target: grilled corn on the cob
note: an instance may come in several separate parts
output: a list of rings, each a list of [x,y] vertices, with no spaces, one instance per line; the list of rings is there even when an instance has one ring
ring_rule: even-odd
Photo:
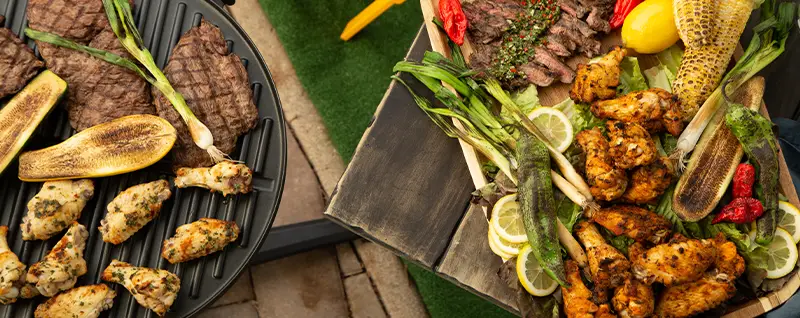
[[[676,25],[678,29],[680,37],[686,46],[696,48],[710,43],[713,35],[715,12],[719,1],[713,0],[673,0],[673,7]]]
[[[681,116],[684,121],[690,121],[708,96],[716,89],[733,54],[754,5],[753,0],[713,0],[716,4],[714,24],[709,43],[695,48],[688,46],[686,50],[676,78],[672,85],[673,93],[677,95],[681,101]]]

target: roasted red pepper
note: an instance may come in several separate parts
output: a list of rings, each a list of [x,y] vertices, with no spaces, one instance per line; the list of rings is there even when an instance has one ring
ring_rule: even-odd
[[[467,20],[462,8],[459,0],[439,0],[439,7],[440,19],[442,20],[444,28],[450,39],[458,45],[462,45],[463,43],[467,25]]]
[[[754,221],[764,213],[764,210],[761,202],[757,199],[753,198],[740,197],[736,198],[723,208],[721,212],[712,220],[712,225],[721,222],[730,222],[738,224],[745,224]]]
[[[734,175],[733,182],[733,198],[740,198],[744,197],[747,198],[753,196],[753,187],[755,180],[755,169],[753,165],[746,163],[742,163],[738,165]]]
[[[644,1],[642,0],[617,0],[614,10],[613,15],[609,22],[611,29],[616,29],[622,26],[625,19],[632,10],[638,5]]]

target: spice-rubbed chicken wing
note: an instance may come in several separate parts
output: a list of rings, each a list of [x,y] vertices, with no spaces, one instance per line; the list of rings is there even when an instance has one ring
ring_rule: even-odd
[[[590,103],[596,100],[610,99],[616,96],[616,88],[619,84],[620,68],[620,63],[626,54],[626,50],[619,47],[618,46],[595,63],[578,65],[576,73],[577,74],[570,91],[570,98],[577,103]]]
[[[594,291],[595,300],[599,303],[605,303],[608,299],[608,290],[615,287],[622,285],[627,278],[630,277],[630,263],[627,258],[615,248],[608,244],[593,224],[586,221],[582,221],[576,225],[575,231],[581,243],[584,245],[589,263],[589,267],[595,287]]]
[[[196,187],[200,187],[215,191],[221,192],[225,197],[229,194],[247,193],[252,191],[252,171],[244,164],[227,161],[223,161],[209,168],[181,168],[177,170],[176,177],[174,182],[177,188]]]
[[[99,228],[104,241],[114,244],[119,244],[123,242],[143,227],[158,215],[164,201],[168,199],[171,195],[169,182],[165,180],[159,180],[143,184],[136,185],[127,189],[122,192],[110,202],[107,207],[108,211]]]
[[[656,281],[668,286],[698,280],[713,263],[717,256],[717,251],[712,240],[687,239],[676,235],[677,238],[667,243],[655,246],[643,253],[631,253],[631,261],[633,265],[633,272],[636,277],[648,284]]]
[[[627,186],[628,180],[625,170],[615,167],[608,154],[609,148],[609,143],[598,128],[589,130],[584,130],[577,134],[576,140],[586,155],[585,173],[592,195],[599,200],[610,201],[617,199],[623,194]]]
[[[638,167],[632,172],[628,186],[621,198],[625,202],[637,204],[653,203],[666,189],[672,183],[673,173],[668,157],[660,157],[652,163],[646,166]]]
[[[25,217],[23,217],[21,227],[23,240],[45,240],[62,231],[81,216],[81,212],[94,193],[93,181],[87,179],[77,180],[51,181],[44,183],[41,190],[27,204],[28,211]]]
[[[652,129],[666,128],[667,131],[674,136],[679,136],[683,129],[683,122],[680,116],[678,98],[666,91],[659,88],[653,88],[643,91],[632,92],[624,96],[615,99],[595,102],[591,104],[591,112],[599,118],[619,120],[625,122],[639,123]],[[652,122],[660,122],[661,124],[655,124]]]
[[[239,226],[234,222],[208,218],[203,218],[192,223],[183,225],[177,228],[175,236],[163,242],[162,257],[166,259],[173,264],[183,262],[204,256],[222,250],[228,244],[236,240],[239,234]]]
[[[609,155],[616,167],[623,169],[630,169],[635,167],[648,165],[654,162],[658,155],[656,146],[649,133],[640,125],[636,123],[628,123],[610,120],[606,122],[609,140]]]
[[[576,262],[572,260],[568,260],[565,265],[565,269],[567,282],[570,286],[569,288],[561,287],[564,304],[564,310],[568,318],[593,318],[595,313],[600,308],[592,301],[593,294],[585,285],[582,280],[579,268]]]
[[[623,285],[616,289],[611,301],[614,308],[621,317],[626,318],[643,318],[648,317],[653,313],[655,305],[655,298],[651,287],[634,278],[628,278]]]
[[[717,250],[717,256],[714,262],[714,270],[720,275],[726,275],[728,280],[732,281],[739,277],[745,270],[745,261],[738,253],[736,246],[733,242],[727,241],[723,234],[719,233],[717,237],[714,240],[714,244]]]
[[[47,297],[51,297],[61,291],[72,288],[75,284],[78,278],[87,272],[86,262],[83,257],[84,250],[88,236],[88,232],[84,226],[77,223],[73,222],[69,229],[48,254],[40,261],[30,266],[26,278],[27,285],[23,288],[22,297],[27,298],[33,297],[39,294]]]
[[[624,235],[633,239],[638,242],[649,242],[653,244],[659,244],[667,240],[671,231],[672,223],[661,216],[648,210],[632,205],[614,205],[614,206],[603,208],[595,212],[590,216],[591,220],[597,223],[610,231],[616,235]]]
[[[139,304],[144,307],[152,310],[160,316],[163,316],[169,309],[177,296],[180,286],[180,280],[178,276],[165,270],[155,269],[143,267],[137,267],[127,263],[119,261],[115,259],[110,264],[103,272],[101,278],[106,281],[123,285],[134,297]]]
[[[56,295],[38,306],[34,314],[35,318],[54,318],[61,317],[84,318],[97,318],[102,311],[110,309],[113,305],[113,301],[116,295],[115,291],[104,284],[93,285],[77,287]]]
[[[609,304],[602,304],[598,306],[598,310],[595,314],[594,318],[617,318],[618,316],[614,313]]]
[[[25,265],[19,259],[15,253],[11,251],[7,242],[7,236],[8,226],[0,226],[0,304],[8,305],[15,302],[20,294],[20,286],[24,283]]]

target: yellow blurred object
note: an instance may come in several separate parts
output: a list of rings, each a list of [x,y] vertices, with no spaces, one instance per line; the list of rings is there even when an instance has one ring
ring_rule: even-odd
[[[634,8],[625,19],[622,28],[622,39],[624,46],[642,54],[653,54],[664,50],[678,41],[679,36],[674,17],[672,0],[649,0],[643,2]]]
[[[347,41],[391,7],[396,4],[401,4],[405,2],[405,0],[376,0],[362,11],[355,17],[349,21],[344,30],[340,36],[341,40]]]

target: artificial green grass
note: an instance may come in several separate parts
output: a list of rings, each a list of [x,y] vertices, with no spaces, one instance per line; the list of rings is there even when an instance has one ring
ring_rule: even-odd
[[[333,143],[345,161],[349,161],[365,129],[390,82],[393,64],[403,59],[422,23],[422,17],[419,2],[411,1],[393,7],[368,26],[348,42],[340,41],[339,36],[347,22],[371,2],[362,0],[354,1],[337,0],[315,1],[304,0],[292,1],[260,0],[292,63],[300,80],[324,121]],[[513,317],[510,313],[462,289],[422,268],[409,263],[409,271],[432,318],[449,317]]]

